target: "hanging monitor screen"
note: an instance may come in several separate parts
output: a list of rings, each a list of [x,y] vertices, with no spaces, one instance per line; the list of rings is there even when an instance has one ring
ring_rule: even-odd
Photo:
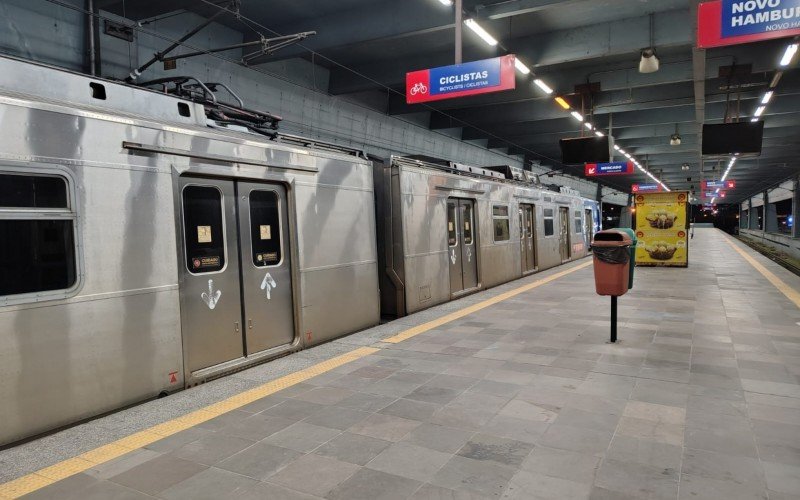
[[[608,136],[600,137],[591,136],[593,137],[563,139],[559,140],[562,154],[562,163],[567,164],[606,163],[610,161],[610,149]]]
[[[744,122],[721,124],[703,124],[702,155],[726,155],[737,154],[760,155],[762,147],[762,141],[764,121],[753,122],[748,121]]]

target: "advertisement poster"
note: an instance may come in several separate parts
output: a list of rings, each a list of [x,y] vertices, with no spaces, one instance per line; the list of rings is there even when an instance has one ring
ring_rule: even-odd
[[[636,252],[636,264],[642,266],[686,267],[688,263],[688,238],[689,226],[687,217],[688,211],[688,192],[662,192],[660,193],[641,193],[635,194],[636,215],[636,234],[638,241]]]

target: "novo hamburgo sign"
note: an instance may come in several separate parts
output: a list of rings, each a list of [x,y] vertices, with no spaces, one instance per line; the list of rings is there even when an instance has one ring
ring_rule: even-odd
[[[698,10],[698,47],[706,48],[745,43],[800,35],[800,0],[716,0],[699,4]]]

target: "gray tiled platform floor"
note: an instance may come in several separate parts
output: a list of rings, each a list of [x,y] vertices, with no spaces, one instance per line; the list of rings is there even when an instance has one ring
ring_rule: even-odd
[[[636,269],[636,288],[620,300],[620,344],[608,345],[608,299],[595,296],[589,267],[396,345],[378,344],[381,351],[224,416],[36,492],[31,498],[298,499],[460,499],[483,498],[557,499],[800,499],[800,310],[731,248],[720,231],[698,229],[692,242],[689,269]],[[800,279],[745,249],[788,284],[800,290]],[[482,298],[475,296],[455,304],[458,308]],[[1,458],[11,464],[14,450],[6,450]]]

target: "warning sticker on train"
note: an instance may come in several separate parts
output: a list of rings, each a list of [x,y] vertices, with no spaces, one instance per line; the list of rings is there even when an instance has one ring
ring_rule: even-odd
[[[220,256],[203,256],[201,257],[196,257],[192,259],[193,268],[197,270],[212,267],[220,267]]]
[[[198,243],[211,243],[212,239],[211,226],[197,226],[197,239]]]

